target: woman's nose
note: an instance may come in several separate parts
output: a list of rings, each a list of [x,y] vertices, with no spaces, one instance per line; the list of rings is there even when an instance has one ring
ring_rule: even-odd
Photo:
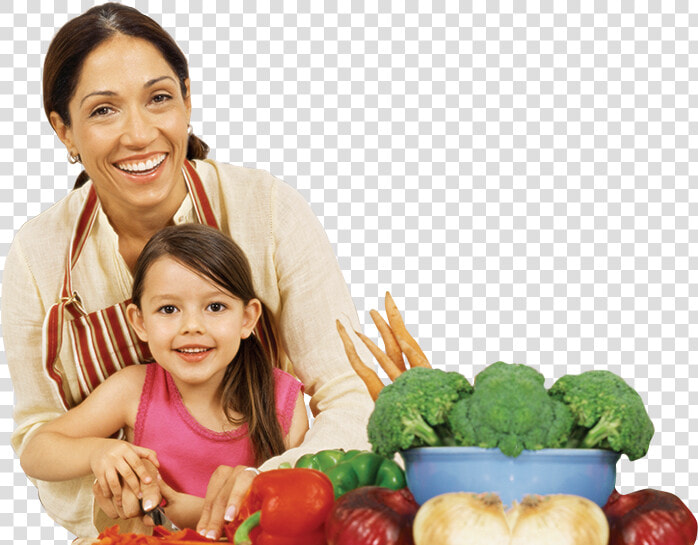
[[[158,136],[158,129],[152,121],[147,112],[134,108],[126,118],[121,138],[122,144],[127,147],[135,149],[140,149],[145,148]]]

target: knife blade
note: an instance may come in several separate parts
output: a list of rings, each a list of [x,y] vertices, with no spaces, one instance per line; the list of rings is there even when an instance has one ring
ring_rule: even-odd
[[[156,526],[161,526],[165,528],[170,531],[175,532],[180,530],[167,516],[161,506],[157,506],[149,511],[143,511],[148,516],[150,516]]]

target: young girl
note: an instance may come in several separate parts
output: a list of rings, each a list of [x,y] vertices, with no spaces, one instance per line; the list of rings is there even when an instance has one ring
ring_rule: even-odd
[[[28,476],[53,482],[93,474],[106,495],[120,496],[122,483],[139,494],[141,482],[151,482],[142,460],[149,459],[167,484],[179,493],[174,501],[170,498],[167,514],[177,525],[193,527],[198,521],[210,476],[219,465],[255,467],[267,459],[300,444],[309,426],[300,382],[273,365],[275,341],[264,305],[254,294],[250,268],[244,253],[231,239],[214,229],[196,223],[164,228],[149,241],[136,263],[131,303],[127,310],[130,322],[140,338],[148,343],[154,363],[126,367],[106,380],[78,406],[38,429],[22,453],[21,464]],[[127,441],[111,438],[123,428]]]

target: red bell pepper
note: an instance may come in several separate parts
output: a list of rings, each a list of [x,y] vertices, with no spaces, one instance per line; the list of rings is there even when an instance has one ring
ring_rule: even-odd
[[[253,513],[241,523],[238,519],[224,528],[228,536],[237,545],[325,545],[324,522],[334,502],[334,490],[330,479],[323,473],[317,470],[301,468],[271,470],[263,472],[255,478],[240,509],[241,516]]]

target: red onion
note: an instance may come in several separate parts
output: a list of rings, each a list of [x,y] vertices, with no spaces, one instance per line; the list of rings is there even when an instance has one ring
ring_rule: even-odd
[[[694,545],[698,529],[696,518],[684,503],[675,494],[653,489],[643,489],[623,496],[614,490],[603,509],[608,519],[610,528],[610,538],[609,545]]]

